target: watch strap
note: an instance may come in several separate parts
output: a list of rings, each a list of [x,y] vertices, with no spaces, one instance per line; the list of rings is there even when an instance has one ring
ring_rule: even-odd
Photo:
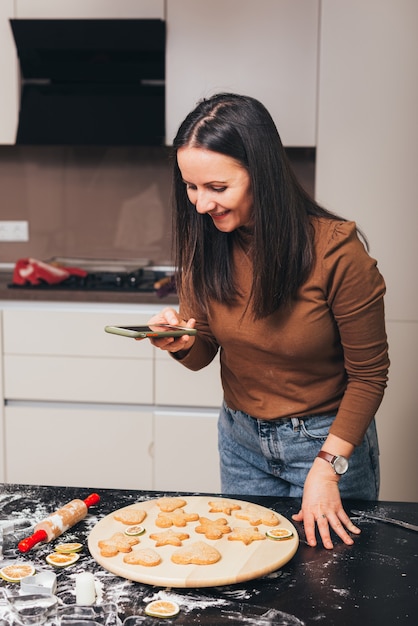
[[[336,455],[334,455],[323,450],[320,450],[317,456],[327,461],[332,464],[336,458]]]

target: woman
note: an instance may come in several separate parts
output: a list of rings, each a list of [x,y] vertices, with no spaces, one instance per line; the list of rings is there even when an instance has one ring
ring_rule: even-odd
[[[198,335],[153,340],[154,345],[169,352],[186,367],[197,371],[212,361],[219,349],[224,400],[218,424],[222,493],[302,497],[301,509],[292,519],[303,523],[308,544],[316,546],[316,525],[325,548],[332,548],[331,527],[346,545],[354,543],[349,533],[359,534],[342,506],[341,498],[377,499],[379,486],[378,447],[374,416],[383,396],[389,364],[384,319],[384,281],[360,239],[355,224],[328,212],[311,199],[298,183],[290,167],[274,122],[265,107],[253,98],[232,94],[220,94],[199,103],[183,122],[174,141],[174,235],[180,310],[167,308],[149,321],[197,327]]]

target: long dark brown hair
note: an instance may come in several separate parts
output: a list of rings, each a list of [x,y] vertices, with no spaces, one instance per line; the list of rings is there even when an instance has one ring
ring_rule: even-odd
[[[288,160],[276,127],[267,109],[257,99],[237,94],[222,93],[201,101],[182,123],[174,140],[174,182],[173,239],[179,297],[206,311],[209,300],[233,305],[237,295],[232,262],[232,250],[239,232],[223,233],[216,228],[208,215],[200,215],[189,200],[177,161],[177,151],[183,147],[199,147],[223,154],[236,160],[249,172],[253,197],[253,215],[254,225],[250,255],[253,266],[253,280],[250,305],[255,319],[264,318],[290,301],[309,274],[314,259],[313,238],[310,216],[319,216],[331,219],[342,219],[319,206],[305,191],[297,180]]]

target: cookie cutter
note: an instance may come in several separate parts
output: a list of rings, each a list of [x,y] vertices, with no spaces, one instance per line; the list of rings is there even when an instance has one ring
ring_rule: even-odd
[[[41,571],[34,575],[23,578],[20,582],[20,590],[22,594],[27,594],[54,595],[57,587],[57,575],[53,572],[48,571]]]

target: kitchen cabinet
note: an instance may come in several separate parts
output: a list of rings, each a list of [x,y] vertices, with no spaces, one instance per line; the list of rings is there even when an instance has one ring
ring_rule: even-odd
[[[14,0],[2,0],[0,3],[0,144],[14,144],[17,130],[19,105],[19,66],[14,42],[9,22],[9,19],[14,17]]]
[[[167,26],[166,72],[166,143],[170,145],[180,123],[198,100],[217,91],[235,91],[256,97],[264,103],[272,114],[286,146],[316,146],[317,61],[318,43],[319,0],[262,0],[244,3],[239,0],[216,0],[206,3],[184,0],[76,0],[61,2],[54,0],[1,0],[0,10],[0,144],[11,144],[15,142],[19,105],[19,69],[15,46],[8,21],[12,17],[23,19],[122,18],[154,18],[165,19]]]
[[[196,372],[189,370],[178,363],[168,354],[158,350],[155,355],[155,404],[164,405],[192,407],[201,406],[219,408],[222,402],[223,394],[220,379],[220,366],[218,357],[209,365],[203,369]]]
[[[66,406],[58,403],[25,404],[20,406],[12,402],[5,409],[5,453],[7,482],[26,484],[36,484],[40,481],[48,485],[96,486],[104,488],[134,489],[146,489],[152,484],[153,466],[152,452],[153,430],[153,417],[151,411],[137,407],[121,407],[101,405]]]
[[[165,0],[99,0],[35,0],[1,0],[0,5],[0,145],[15,145],[20,103],[20,71],[15,44],[9,22],[10,18],[25,19],[87,19],[91,18],[104,19],[127,19],[131,18],[160,19],[165,19]]]
[[[59,0],[35,0],[15,0],[17,18],[52,18],[60,19],[83,18],[115,18],[119,19],[134,18],[157,18],[164,19],[164,0]]]
[[[183,490],[192,492],[197,490],[214,493],[220,492],[220,483],[217,440],[217,426],[218,410],[207,411],[192,409],[179,411],[171,409],[157,409],[154,414],[154,427],[155,441],[153,453],[154,457],[154,489],[177,491],[179,483],[183,486]]]
[[[152,489],[199,489],[218,490],[217,415],[222,399],[218,360],[200,372],[190,372],[147,341],[137,341],[103,332],[106,324],[143,324],[160,308],[152,305],[130,305],[51,303],[15,303],[2,306],[3,364],[3,395],[1,408],[4,425],[0,432],[0,450],[4,451],[3,481],[20,483],[88,486],[94,484],[104,487]]]
[[[5,478],[5,461],[3,451],[5,450],[4,439],[4,405],[3,382],[3,357],[2,338],[2,334],[0,331],[0,482],[4,482]],[[0,329],[2,324],[2,313],[0,310]]]
[[[102,313],[95,311],[89,313],[68,310],[57,311],[40,309],[29,311],[25,309],[4,310],[4,383],[5,397],[9,400],[66,401],[153,404],[153,348],[149,342],[138,342],[104,333],[104,326],[109,323],[122,324],[146,323],[149,315]]]
[[[316,115],[319,0],[260,0],[256,2],[243,2],[239,0],[213,0],[204,4],[193,0],[167,0],[166,126],[167,143],[171,143],[181,122],[199,99],[220,91],[232,91],[256,97],[269,109],[277,125],[285,146],[316,146]]]

